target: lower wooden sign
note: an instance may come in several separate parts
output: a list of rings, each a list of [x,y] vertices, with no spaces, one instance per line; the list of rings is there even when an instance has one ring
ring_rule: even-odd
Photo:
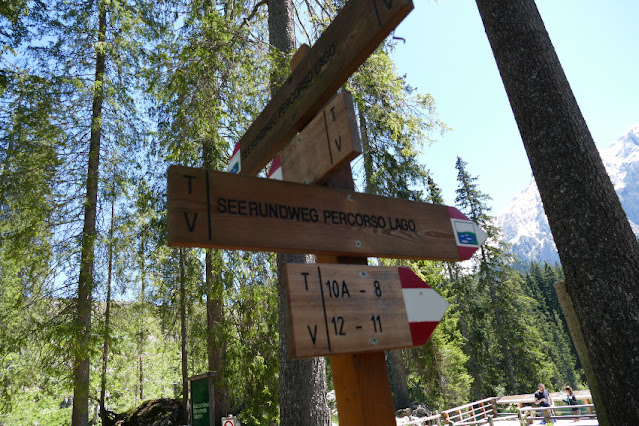
[[[332,355],[345,353],[376,351],[424,345],[448,308],[449,303],[425,283],[407,267],[377,267],[357,265],[325,264],[286,264],[284,268],[284,277],[287,288],[289,308],[289,356],[295,358]]]
[[[168,172],[168,192],[167,213],[169,245],[217,248],[325,254],[457,261],[469,259],[485,238],[485,233],[455,208],[359,193],[352,191],[259,178],[171,165]]]

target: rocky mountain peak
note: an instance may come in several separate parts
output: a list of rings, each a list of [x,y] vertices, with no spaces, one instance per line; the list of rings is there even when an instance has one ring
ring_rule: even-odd
[[[559,261],[555,246],[535,182],[532,180],[531,184],[523,191],[517,195],[504,211],[496,217],[497,225],[501,227],[506,240],[513,245],[513,252],[525,261],[546,261],[552,264]],[[639,236],[639,122],[633,126],[622,136],[605,149],[600,150],[600,155],[617,193],[635,234]]]

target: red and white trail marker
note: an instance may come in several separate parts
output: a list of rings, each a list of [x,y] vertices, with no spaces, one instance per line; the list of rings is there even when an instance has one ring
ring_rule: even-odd
[[[282,169],[280,157],[279,153],[273,160],[267,174],[267,178],[272,179],[279,180],[283,180]]]
[[[333,264],[288,264],[283,268],[287,287],[290,317],[289,338],[289,355],[294,358],[332,355],[346,353],[376,351],[420,346],[426,343],[448,308],[448,302],[407,267],[386,267]]]
[[[227,164],[226,172],[237,174],[241,173],[241,158],[240,145],[238,141],[234,148],[234,150],[228,165]]]
[[[409,268],[404,267],[397,268],[401,284],[408,321],[410,328],[413,346],[419,346],[425,344],[429,338],[448,308],[449,303],[419,277]]]

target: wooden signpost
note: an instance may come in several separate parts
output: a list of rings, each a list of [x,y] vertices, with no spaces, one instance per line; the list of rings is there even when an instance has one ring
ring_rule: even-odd
[[[377,267],[357,265],[321,264],[288,264],[284,267],[288,296],[290,317],[289,354],[294,358],[335,355],[335,354],[387,350],[424,345],[450,305],[412,271],[404,267]]]
[[[459,261],[469,259],[485,239],[485,233],[455,208],[367,194],[313,185],[306,185],[171,165],[168,174],[168,245],[216,248],[327,254]]]
[[[240,174],[256,175],[280,152],[289,141],[311,121],[326,103],[399,23],[413,8],[412,0],[349,0],[310,50],[302,59],[262,112],[239,141],[240,163]]]
[[[390,384],[383,350],[424,345],[449,305],[408,268],[367,267],[367,256],[457,261],[469,259],[486,238],[486,234],[455,208],[364,194],[354,192],[349,161],[362,152],[351,97],[347,92],[333,95],[413,7],[412,0],[349,0],[312,48],[305,53],[302,49],[294,58],[296,65],[289,77],[237,144],[226,173],[176,166],[168,168],[168,245],[307,253],[316,253],[319,264],[286,265],[283,272],[289,301],[290,322],[289,351],[291,357],[330,356],[340,424],[366,426],[395,424]],[[271,174],[284,181],[254,178],[279,152]],[[328,186],[303,185],[321,182]]]

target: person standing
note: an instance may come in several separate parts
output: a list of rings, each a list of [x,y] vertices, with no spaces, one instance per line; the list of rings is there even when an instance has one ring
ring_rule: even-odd
[[[572,388],[570,386],[566,386],[564,390],[566,391],[567,396],[566,401],[568,405],[578,405],[577,401],[576,396],[573,392]],[[577,416],[581,413],[580,412],[579,408],[572,408],[572,414]],[[577,422],[580,420],[579,417],[575,417],[573,422]]]
[[[552,400],[548,392],[545,388],[545,385],[539,382],[538,387],[538,391],[534,393],[535,404],[536,404],[542,407],[550,407],[552,404]],[[550,414],[550,410],[542,410],[542,415],[546,418],[540,424],[545,424],[551,413]]]

